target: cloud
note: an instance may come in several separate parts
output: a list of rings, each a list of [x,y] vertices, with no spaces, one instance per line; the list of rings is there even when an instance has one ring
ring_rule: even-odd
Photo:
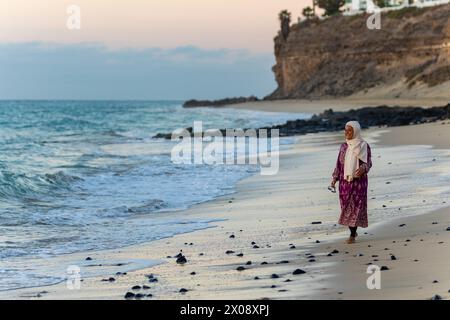
[[[245,50],[216,49],[212,50],[191,46],[185,46],[168,49],[156,48],[134,49],[113,49],[94,43],[72,45],[52,43],[32,42],[34,43],[0,44],[0,99],[166,99],[215,98],[244,95],[253,95],[263,96],[273,90],[275,85],[271,68],[274,62],[272,54],[255,54]]]

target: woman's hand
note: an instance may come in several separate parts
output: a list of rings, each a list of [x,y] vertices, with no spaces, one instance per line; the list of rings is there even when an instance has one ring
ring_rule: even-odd
[[[331,185],[331,187],[335,188],[337,180],[334,178],[333,178],[330,185]]]
[[[356,170],[355,175],[356,178],[360,178],[365,172],[364,168],[362,167],[360,167]]]

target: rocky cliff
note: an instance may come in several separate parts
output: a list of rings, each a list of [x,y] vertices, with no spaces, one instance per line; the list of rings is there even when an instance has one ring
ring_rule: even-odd
[[[417,86],[433,87],[450,80],[450,4],[422,9],[410,8],[382,13],[381,18],[381,30],[369,30],[366,25],[368,14],[352,16],[337,16],[322,20],[307,20],[292,26],[289,35],[285,41],[279,34],[275,39],[275,48],[276,64],[273,69],[279,87],[265,99],[307,98],[312,99],[348,96],[369,90],[374,87],[399,83],[404,84],[404,90],[413,90]]]

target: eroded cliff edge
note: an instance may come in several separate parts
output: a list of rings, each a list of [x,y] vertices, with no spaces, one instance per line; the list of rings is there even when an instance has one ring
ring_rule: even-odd
[[[369,30],[366,25],[367,14],[352,16],[337,16],[322,20],[308,20],[292,26],[288,37],[285,41],[279,34],[275,39],[275,48],[276,64],[273,69],[279,87],[265,99],[314,99],[336,97],[343,97],[365,92],[381,86],[390,86],[401,88],[400,92],[409,91],[413,92],[418,87],[432,88],[449,82],[450,78],[450,4],[423,9],[411,8],[383,13],[381,17],[381,30]]]

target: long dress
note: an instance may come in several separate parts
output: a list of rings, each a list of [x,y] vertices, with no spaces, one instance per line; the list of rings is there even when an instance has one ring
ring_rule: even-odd
[[[341,214],[338,222],[339,224],[351,227],[359,227],[368,228],[367,206],[368,174],[372,166],[370,146],[368,144],[368,151],[367,164],[360,160],[358,165],[364,170],[364,174],[358,178],[354,178],[353,181],[349,182],[344,179],[344,164],[346,151],[348,147],[347,143],[343,143],[340,148],[335,169],[332,176],[339,182],[339,196],[341,208]]]

